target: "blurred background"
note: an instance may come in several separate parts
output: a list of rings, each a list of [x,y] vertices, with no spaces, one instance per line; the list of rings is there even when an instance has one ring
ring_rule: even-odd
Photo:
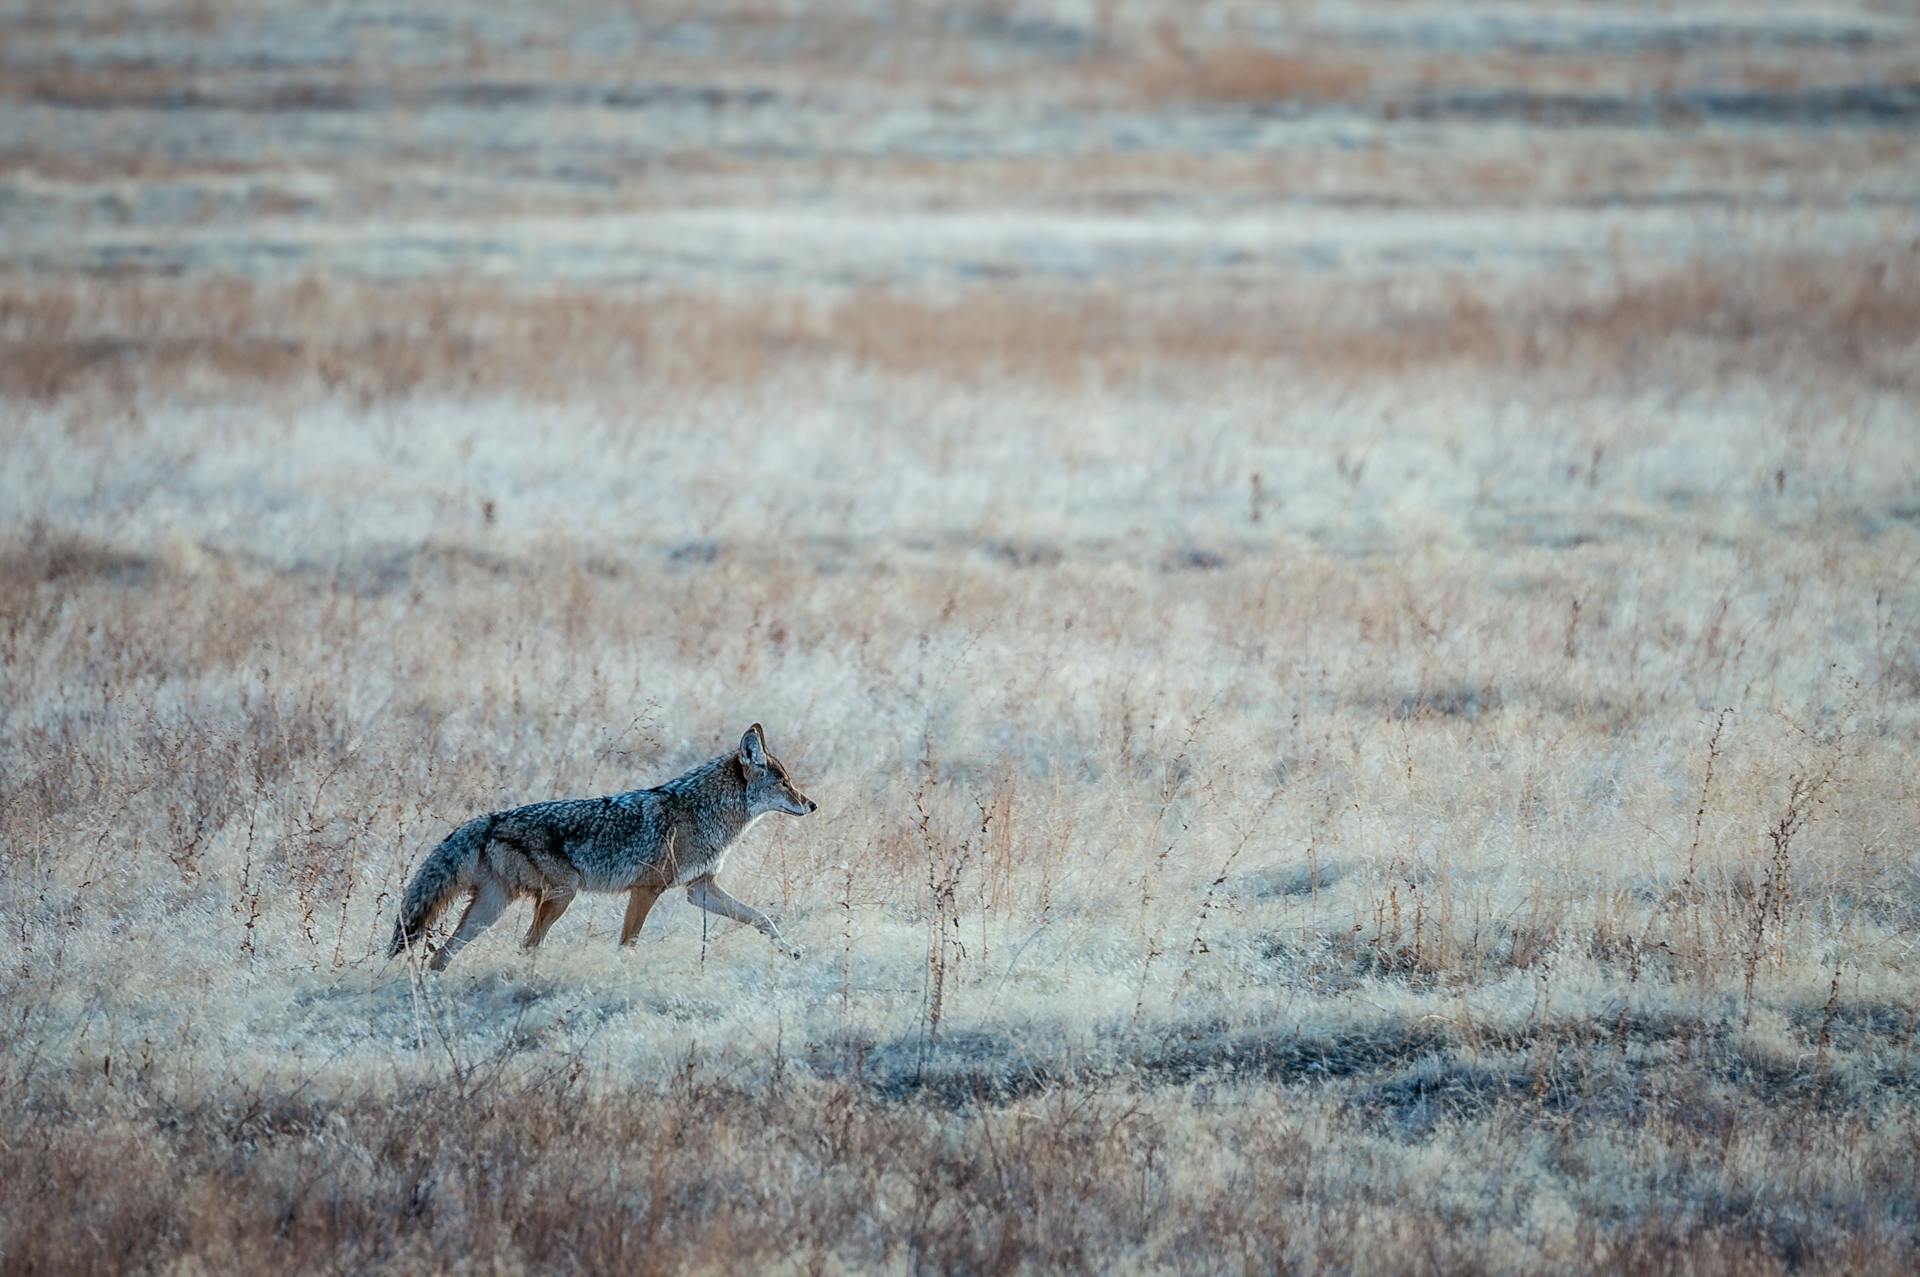
[[[12,3],[0,59],[0,264],[6,286],[0,388],[27,400],[135,386],[192,392],[309,387],[371,398],[427,388],[589,396],[637,380],[747,381],[828,356],[926,376],[1133,374],[1147,362],[1275,360],[1349,381],[1432,363],[1643,377],[1844,366],[1897,382],[1909,372],[1920,54],[1910,9],[1888,4],[1275,3],[667,4]]]

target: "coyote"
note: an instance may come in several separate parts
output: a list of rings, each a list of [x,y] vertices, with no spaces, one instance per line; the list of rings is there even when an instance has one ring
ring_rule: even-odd
[[[421,864],[405,893],[388,956],[420,946],[429,927],[458,891],[471,894],[455,933],[430,960],[436,971],[496,920],[515,897],[532,897],[535,911],[523,947],[535,948],[580,890],[629,893],[619,944],[631,944],[657,898],[672,887],[685,886],[690,900],[702,910],[754,926],[790,957],[802,956],[767,916],[732,897],[713,881],[733,843],[762,816],[772,811],[801,816],[818,807],[796,788],[783,765],[767,751],[762,725],[755,723],[737,747],[658,787],[596,798],[542,802],[475,818],[453,831]]]

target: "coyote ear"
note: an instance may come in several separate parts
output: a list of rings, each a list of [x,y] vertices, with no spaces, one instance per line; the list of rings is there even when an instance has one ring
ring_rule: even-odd
[[[755,723],[742,737],[738,751],[741,759],[757,767],[764,767],[768,763],[763,731],[761,724]]]

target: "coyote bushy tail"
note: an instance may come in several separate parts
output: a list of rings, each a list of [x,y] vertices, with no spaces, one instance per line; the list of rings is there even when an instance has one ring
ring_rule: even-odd
[[[484,846],[494,821],[494,816],[484,816],[467,822],[445,838],[423,861],[406,889],[388,953],[389,958],[423,942],[426,932],[463,885],[470,885],[471,869]]]

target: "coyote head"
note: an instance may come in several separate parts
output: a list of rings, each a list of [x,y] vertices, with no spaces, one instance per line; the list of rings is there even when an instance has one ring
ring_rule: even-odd
[[[799,816],[813,812],[818,806],[795,786],[784,766],[767,751],[762,726],[756,722],[742,738],[738,750],[738,761],[746,783],[748,810],[754,817],[769,812],[778,812]]]

